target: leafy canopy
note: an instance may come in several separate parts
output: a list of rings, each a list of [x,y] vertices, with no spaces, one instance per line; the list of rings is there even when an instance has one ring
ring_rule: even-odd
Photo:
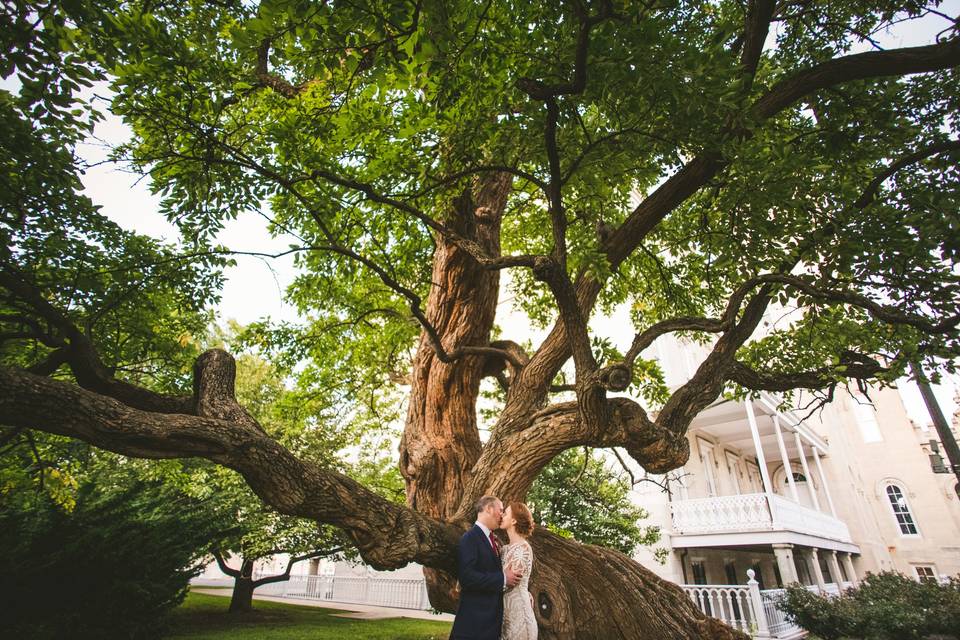
[[[550,179],[544,104],[521,90],[528,78],[550,83],[568,82],[574,72],[578,25],[575,11],[563,3],[417,3],[375,0],[348,3],[266,0],[255,5],[192,2],[112,14],[111,27],[126,36],[113,71],[114,109],[133,127],[135,139],[117,153],[150,174],[166,213],[191,240],[203,244],[231,217],[266,208],[276,229],[299,236],[298,265],[303,271],[289,293],[312,322],[303,332],[288,327],[274,336],[278,347],[343,363],[361,383],[374,383],[403,368],[417,330],[395,289],[384,284],[383,274],[423,299],[429,286],[432,233],[422,220],[450,221],[455,197],[485,168],[507,169],[515,175],[501,234],[504,253],[547,253],[553,241],[543,184]],[[870,182],[898,159],[956,138],[958,79],[955,70],[850,83],[820,91],[762,121],[748,106],[796,71],[864,47],[867,35],[928,14],[923,2],[871,3],[846,0],[816,6],[784,5],[775,18],[775,44],[761,56],[753,82],[744,82],[739,53],[744,16],[741,2],[639,4],[610,2],[614,15],[591,29],[584,90],[557,98],[557,150],[568,229],[569,271],[604,279],[600,308],[628,303],[638,329],[677,315],[719,315],[734,290],[748,277],[789,266],[808,284],[852,290],[928,318],[948,317],[957,312],[957,167],[955,151],[927,155],[879,183],[866,205],[860,201]],[[744,348],[741,360],[773,371],[794,372],[827,365],[849,350],[885,358],[894,364],[886,379],[898,377],[910,358],[940,366],[960,348],[956,335],[935,335],[910,327],[891,328],[840,301],[820,299],[781,285],[773,289],[784,309],[800,309],[793,323]],[[601,230],[622,223],[635,202],[690,159],[705,154],[722,160],[721,172],[648,234],[641,247],[613,270],[600,250]],[[511,272],[517,303],[539,324],[557,316],[551,294],[528,270]]]

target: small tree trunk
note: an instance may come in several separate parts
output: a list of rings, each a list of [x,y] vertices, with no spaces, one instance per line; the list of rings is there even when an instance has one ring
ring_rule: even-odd
[[[240,574],[235,579],[229,610],[230,613],[246,613],[252,611],[252,602],[254,589],[253,576],[253,561],[244,559],[241,567]]]

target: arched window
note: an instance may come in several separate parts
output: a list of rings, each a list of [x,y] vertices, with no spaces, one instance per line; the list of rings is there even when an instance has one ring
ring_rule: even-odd
[[[886,487],[886,494],[888,498],[901,535],[919,535],[919,532],[911,512],[902,488],[894,484],[888,484]]]
[[[799,482],[801,483],[806,482],[806,477],[801,473],[793,471],[792,475],[795,482]],[[783,485],[788,485],[789,481],[785,473],[783,481]]]

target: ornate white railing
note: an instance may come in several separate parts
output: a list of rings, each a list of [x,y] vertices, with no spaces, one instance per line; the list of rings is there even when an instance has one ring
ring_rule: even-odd
[[[258,588],[255,593],[279,597],[311,599],[333,602],[423,610],[431,609],[427,596],[424,579],[383,578],[368,576],[291,576],[288,581],[268,584]]]
[[[678,534],[700,534],[778,530],[787,530],[814,535],[847,542],[851,540],[847,525],[836,518],[773,494],[756,493],[750,494],[675,501],[670,504],[673,529]]]
[[[671,502],[671,511],[674,530],[679,533],[708,533],[772,528],[772,521],[765,493],[750,494],[678,501]]]
[[[761,592],[764,615],[767,621],[769,630],[772,636],[776,638],[783,637],[791,637],[802,633],[802,629],[797,626],[788,620],[786,614],[777,607],[777,603],[784,593],[784,589],[768,589]]]
[[[680,585],[693,602],[704,614],[717,618],[757,639],[790,639],[802,637],[807,634],[801,628],[789,621],[785,613],[779,609],[778,604],[784,593],[784,589],[772,589],[760,590],[753,570],[747,570],[747,585]],[[842,589],[853,587],[852,583],[835,584],[827,583],[822,591],[829,596],[836,597]],[[821,591],[815,584],[806,588],[815,592]]]
[[[731,626],[749,634],[756,626],[756,615],[748,586],[726,585],[683,585],[683,588],[697,607],[706,614],[719,619]]]
[[[763,601],[758,583],[755,579],[755,573],[752,569],[747,571],[748,580],[746,585],[681,585],[682,589],[686,592],[696,606],[705,614],[719,619],[731,626],[759,639],[771,638],[763,605]]]
[[[851,539],[849,529],[844,522],[830,515],[802,505],[775,494],[763,494],[768,498],[773,516],[774,528],[806,533],[850,543]]]

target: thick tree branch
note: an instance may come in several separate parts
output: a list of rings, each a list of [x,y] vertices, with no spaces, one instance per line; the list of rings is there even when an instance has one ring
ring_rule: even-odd
[[[750,115],[758,125],[805,96],[827,87],[856,80],[938,71],[960,65],[960,38],[953,38],[941,44],[851,55],[829,60],[797,73],[775,85],[750,108]],[[614,269],[633,252],[646,235],[668,214],[712,178],[723,165],[721,158],[708,152],[694,158],[637,206],[625,222],[613,233],[607,247],[607,255]]]
[[[220,570],[225,574],[238,580],[241,576],[240,571],[229,566],[226,562],[221,552],[218,548],[213,548],[211,552],[215,559]]]
[[[799,388],[814,389],[822,389],[835,386],[841,378],[852,378],[867,380],[888,370],[873,359],[852,352],[842,355],[838,364],[809,371],[790,373],[759,371],[739,361],[732,362],[726,372],[727,379],[749,389],[759,391],[784,392]]]
[[[252,582],[253,589],[268,584],[290,580],[291,571],[294,565],[305,560],[329,556],[343,551],[344,547],[337,547],[332,549],[317,551],[311,553],[295,556],[290,558],[287,563],[283,573],[271,576],[262,577]]]
[[[749,0],[745,17],[745,24],[741,54],[741,65],[743,69],[744,91],[748,91],[752,84],[767,36],[776,4],[775,0]]]
[[[286,98],[294,98],[303,94],[310,84],[309,82],[298,85],[293,85],[280,76],[269,72],[269,55],[272,44],[272,38],[264,38],[257,50],[257,62],[255,70],[255,75],[261,86],[269,88],[278,93]]]
[[[955,37],[937,44],[924,46],[854,54],[826,61],[791,76],[773,86],[751,109],[751,115],[757,122],[765,120],[807,95],[828,87],[857,80],[932,72],[960,66],[960,38]]]
[[[46,299],[42,293],[11,265],[0,265],[0,285],[9,291],[65,337],[68,345],[60,347],[52,359],[37,365],[37,373],[51,372],[64,362],[69,364],[78,383],[83,387],[118,400],[133,407],[160,413],[192,413],[193,401],[190,397],[162,395],[115,379],[109,368],[104,365],[88,337]]]
[[[0,423],[15,427],[25,427],[80,439],[100,448],[135,457],[154,458],[204,457],[240,472],[254,491],[280,512],[335,525],[345,530],[366,561],[379,568],[396,568],[413,561],[447,570],[454,570],[454,548],[460,529],[434,521],[405,507],[387,501],[350,478],[299,459],[259,429],[233,400],[229,374],[221,369],[228,356],[222,352],[198,364],[197,407],[212,415],[161,414],[139,410],[75,385],[8,368],[0,368]]]
[[[523,498],[537,475],[555,456],[568,449],[584,446],[599,448],[622,447],[640,464],[653,473],[665,472],[683,465],[689,456],[689,446],[685,435],[668,429],[651,420],[641,406],[629,398],[616,397],[605,400],[609,417],[602,426],[586,422],[579,401],[559,403],[547,407],[528,417],[526,427],[520,430],[496,432],[475,467],[469,496],[490,492],[506,501]],[[461,519],[469,516],[472,500],[464,498],[456,517]]]

